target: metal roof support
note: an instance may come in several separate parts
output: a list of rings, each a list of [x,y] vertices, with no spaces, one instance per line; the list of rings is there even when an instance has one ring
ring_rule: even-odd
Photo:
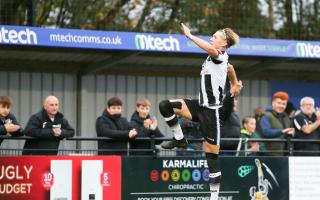
[[[85,69],[81,71],[81,74],[84,75],[95,73],[106,69],[111,67],[116,64],[120,62],[124,59],[127,59],[138,55],[142,53],[144,53],[140,51],[126,51],[122,52],[118,52],[114,54],[110,57],[102,61],[90,64]]]
[[[246,67],[246,69],[242,70],[238,72],[237,73],[239,78],[244,79],[251,76],[256,73],[259,72],[266,70],[273,67],[274,65],[287,61],[294,59],[294,58],[277,59],[273,58],[262,59],[259,63],[256,63],[250,66]]]

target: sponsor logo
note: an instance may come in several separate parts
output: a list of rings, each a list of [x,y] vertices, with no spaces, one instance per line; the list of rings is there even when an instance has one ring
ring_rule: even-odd
[[[109,173],[108,172],[104,172],[100,174],[100,182],[101,186],[105,187],[109,187],[110,185]]]
[[[200,181],[201,177],[201,173],[200,170],[196,169],[194,171],[193,169],[192,175],[192,179],[196,182]]]
[[[168,171],[170,170],[165,169],[161,171],[154,169],[150,171],[150,180],[153,182],[161,181],[165,182],[170,181],[177,182],[181,181],[186,182],[192,181],[197,182],[201,180],[201,179],[206,182],[210,181],[209,180],[209,170],[207,169],[202,170],[202,172],[198,169],[192,169],[194,170],[188,169],[181,170],[179,169],[175,169]]]
[[[208,169],[205,169],[203,172],[202,176],[204,181],[208,182],[210,178],[209,177],[210,173]]]
[[[150,177],[151,181],[155,182],[159,180],[159,172],[156,170],[152,170],[150,174]]]
[[[205,160],[163,160],[163,168],[208,168],[207,161]]]
[[[1,27],[0,30],[0,43],[13,44],[37,44],[37,34],[33,31],[28,28],[19,31],[12,29],[8,29],[5,27]]]
[[[299,42],[296,45],[296,55],[299,57],[311,57],[320,58],[320,45],[313,45],[309,43]]]
[[[245,166],[240,166],[238,169],[238,177],[239,175],[242,179],[243,178],[249,174],[254,170],[254,166],[250,165],[243,165]]]
[[[188,169],[184,169],[186,170],[183,170],[181,175],[182,179],[184,182],[188,182],[191,178],[191,174],[189,170]]]
[[[168,170],[163,170],[161,174],[161,179],[164,181],[168,181],[170,177],[170,174]]]
[[[256,180],[258,181],[257,183],[250,187],[249,192],[249,194],[251,198],[251,200],[262,199],[269,199],[268,195],[270,190],[269,191],[269,187],[272,191],[274,189],[273,185],[275,185],[279,188],[279,184],[275,175],[269,167],[258,159],[255,159],[255,161],[256,167],[255,167],[251,165],[244,165],[239,167],[238,170],[238,175],[242,178],[246,177],[248,175],[255,169],[257,170],[257,174],[258,176]],[[271,177],[272,182],[268,181],[271,179],[268,177]],[[268,176],[265,175],[268,174]],[[255,186],[258,185],[258,187]]]
[[[180,175],[181,177],[180,172],[178,169],[174,169],[171,174],[171,179],[175,182],[179,181],[180,179]]]
[[[162,38],[158,37],[154,37],[150,35],[138,34],[135,37],[135,45],[137,49],[149,50],[168,51],[180,51],[180,47],[179,40],[171,36]]]

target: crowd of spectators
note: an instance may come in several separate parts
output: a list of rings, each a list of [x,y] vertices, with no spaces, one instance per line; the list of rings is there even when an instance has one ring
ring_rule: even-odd
[[[249,156],[281,156],[286,155],[289,150],[286,142],[251,141],[247,139],[264,139],[273,138],[286,139],[290,138],[307,140],[292,143],[294,155],[301,156],[318,156],[320,151],[320,144],[314,141],[320,139],[320,110],[315,108],[315,100],[311,97],[303,97],[300,101],[300,108],[296,109],[293,104],[289,101],[289,95],[285,92],[280,91],[273,94],[271,105],[265,108],[259,107],[255,109],[253,115],[244,117],[241,121],[236,112],[237,110],[237,99],[234,99],[232,112],[221,128],[221,137],[239,139],[232,141],[221,141],[221,155],[228,156],[242,155]],[[136,138],[160,138],[165,136],[158,128],[158,121],[154,116],[150,116],[150,112],[151,102],[147,99],[138,99],[136,103],[136,109],[132,115],[130,121],[122,115],[122,100],[114,96],[108,100],[106,107],[102,112],[101,116],[96,119],[96,132],[98,137],[107,137],[113,140],[98,140],[98,155],[153,155],[152,140],[140,140]],[[43,106],[39,112],[31,116],[25,128],[22,127],[11,111],[13,104],[9,96],[0,96],[0,135],[5,135],[9,134],[13,137],[18,137],[24,135],[34,137],[25,141],[22,155],[57,155],[60,141],[65,138],[69,138],[74,136],[75,132],[71,125],[59,110],[59,101],[57,97],[53,96],[46,97],[43,103]],[[201,131],[198,124],[182,118],[178,118],[185,136],[189,139],[201,139]],[[178,149],[177,155],[202,155],[202,144],[200,140],[194,142],[190,142],[185,150]],[[161,140],[156,140],[156,144],[161,143]],[[195,151],[196,153],[189,154],[190,151]]]

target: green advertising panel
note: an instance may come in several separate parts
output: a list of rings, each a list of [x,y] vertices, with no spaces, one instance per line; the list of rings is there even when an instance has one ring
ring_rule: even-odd
[[[208,185],[208,177],[209,173],[206,160],[201,158],[155,158],[130,157],[122,159],[122,200],[210,200],[210,195]],[[275,158],[261,157],[257,158],[251,157],[225,157],[221,158],[222,178],[219,200],[289,200],[288,166],[288,162],[287,158]]]

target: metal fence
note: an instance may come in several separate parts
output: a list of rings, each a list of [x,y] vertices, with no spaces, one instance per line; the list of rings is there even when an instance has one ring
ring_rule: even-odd
[[[205,155],[202,149],[186,148],[176,148],[172,150],[168,150],[162,149],[160,145],[156,145],[157,143],[171,140],[173,138],[164,138],[146,137],[134,139],[141,142],[145,141],[151,144],[151,147],[147,149],[134,149],[130,148],[130,144],[128,141],[126,149],[109,149],[87,148],[81,148],[81,142],[85,141],[90,142],[106,141],[111,142],[115,140],[105,137],[74,137],[61,140],[61,142],[70,143],[75,143],[76,148],[72,149],[64,148],[59,148],[58,153],[59,156],[91,156],[98,155],[100,151],[108,152],[118,154],[120,153],[124,156],[131,156],[166,157],[171,156],[178,157],[189,156],[204,157]],[[295,139],[290,137],[286,139],[275,138],[273,139],[257,138],[253,139],[249,138],[244,139],[242,138],[221,138],[221,141],[233,141],[238,143],[238,148],[231,150],[227,150],[221,149],[220,151],[222,155],[235,156],[252,156],[251,151],[248,147],[250,142],[279,143],[285,144],[286,149],[258,151],[260,156],[267,156],[271,153],[280,153],[284,156],[294,156],[298,153],[302,153],[307,156],[320,156],[320,150],[295,150],[293,146],[297,143],[303,143],[318,144],[320,148],[320,140],[313,140]],[[0,156],[21,156],[23,151],[23,147],[19,148],[0,148]],[[36,140],[38,139],[26,136],[18,137],[0,136],[0,140],[4,139],[9,140]],[[192,144],[202,144],[203,140],[202,138],[188,138],[188,141]],[[34,151],[42,151],[43,149],[27,149]],[[56,149],[49,150],[45,149],[45,151],[56,151]]]

